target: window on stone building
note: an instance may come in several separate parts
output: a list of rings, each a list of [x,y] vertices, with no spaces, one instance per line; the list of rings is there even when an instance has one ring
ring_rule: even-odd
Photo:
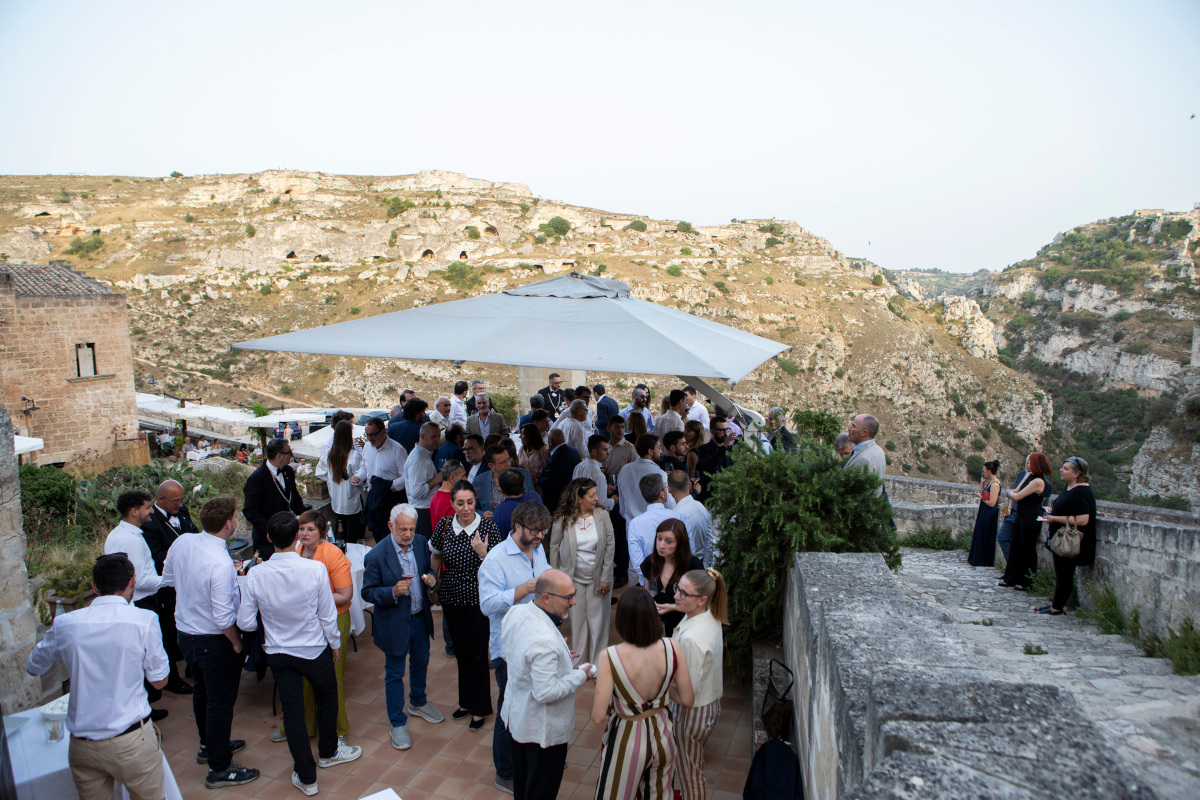
[[[76,353],[77,377],[88,377],[96,375],[96,368],[94,343],[76,344]]]

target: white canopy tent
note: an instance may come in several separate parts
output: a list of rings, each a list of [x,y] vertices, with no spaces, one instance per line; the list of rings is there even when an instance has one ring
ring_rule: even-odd
[[[14,434],[14,455],[18,456],[44,449],[44,440],[40,438],[28,437]]]
[[[331,442],[334,432],[334,426],[329,425],[292,442],[293,453],[298,457],[319,459],[326,445]],[[365,434],[365,426],[353,425],[353,438],[362,438]]]
[[[502,292],[329,325],[235,344],[231,348],[350,356],[478,362],[531,367],[554,366],[560,368],[644,375],[677,375],[727,409],[733,404],[697,376],[717,377],[732,385],[788,346],[677,310],[631,297],[628,283],[572,273]]]

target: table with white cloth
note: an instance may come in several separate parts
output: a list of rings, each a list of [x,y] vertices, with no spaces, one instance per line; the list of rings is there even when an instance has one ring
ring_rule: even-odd
[[[351,564],[352,590],[352,595],[349,609],[351,625],[351,633],[356,636],[365,630],[365,622],[364,605],[361,594],[365,552],[371,549],[364,545],[346,544],[346,554]],[[238,575],[238,587],[244,591],[245,575]]]
[[[46,742],[46,731],[41,712],[35,709],[4,717],[6,730],[22,718],[26,720],[19,729],[7,734],[8,744],[16,787],[18,800],[77,800],[78,795],[68,762],[70,734],[64,731],[63,739],[56,742]],[[182,796],[170,766],[164,754],[163,761],[165,792],[167,800],[182,800]],[[129,795],[123,784],[114,783],[114,800],[129,800]]]

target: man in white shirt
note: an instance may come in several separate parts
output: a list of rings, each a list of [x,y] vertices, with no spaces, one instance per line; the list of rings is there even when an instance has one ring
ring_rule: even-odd
[[[690,495],[690,479],[686,471],[676,470],[668,473],[668,490],[675,503],[675,513],[685,524],[689,531],[692,554],[701,560],[706,567],[711,567],[715,558],[715,543],[712,539],[712,529],[711,516],[704,505]]]
[[[566,414],[561,418],[559,427],[563,431],[566,443],[582,455],[587,453],[587,441],[591,432],[587,422],[588,409],[584,401],[577,399],[571,403]]]
[[[369,442],[364,448],[362,466],[351,479],[352,485],[359,485],[365,482],[368,486],[364,516],[366,526],[376,541],[382,541],[388,534],[388,515],[394,506],[406,500],[403,494],[405,487],[404,469],[408,454],[404,447],[388,436],[383,421],[374,417],[366,423],[365,434]]]
[[[502,624],[502,654],[511,671],[508,686],[508,701],[499,714],[511,734],[516,797],[526,800],[553,800],[557,795],[564,771],[568,743],[574,732],[575,693],[587,680],[594,668],[587,662],[573,669],[571,654],[558,628],[574,603],[575,591],[572,579],[560,570],[550,569],[542,573],[535,582],[533,602],[515,607],[506,615]]]
[[[436,401],[434,405],[434,410],[427,414],[430,421],[436,423],[439,428],[439,445],[445,441],[445,433],[452,421],[450,417],[452,404],[450,398],[446,396],[441,396]]]
[[[428,539],[432,537],[430,506],[433,495],[442,483],[440,472],[435,468],[432,458],[438,446],[440,429],[437,423],[430,422],[422,425],[417,443],[405,463],[405,484],[407,488],[408,502],[417,509],[418,514],[417,533]]]
[[[698,401],[696,389],[691,386],[686,386],[683,390],[686,396],[685,402],[687,410],[686,419],[700,421],[707,430],[709,426],[709,414],[703,403]]]
[[[627,419],[631,413],[638,413],[642,415],[645,420],[648,433],[655,433],[655,420],[652,412],[647,406],[649,398],[648,390],[640,387],[634,389],[631,398],[631,403],[624,409],[620,412],[621,418]]]
[[[147,683],[159,690],[166,685],[170,670],[155,614],[130,605],[137,582],[135,567],[123,553],[100,556],[93,568],[93,590],[99,595],[90,606],[59,616],[27,658],[26,670],[33,675],[44,675],[58,660],[65,663],[71,684],[67,721],[72,736],[67,757],[80,800],[111,800],[115,781],[124,784],[132,800],[161,800],[165,797],[162,754],[143,685]]]
[[[654,433],[662,439],[667,433],[674,431],[684,432],[684,420],[682,415],[687,413],[685,392],[679,389],[672,389],[668,396],[669,410],[660,416],[656,422]]]
[[[455,383],[452,397],[450,398],[451,408],[449,416],[452,423],[457,423],[466,429],[468,414],[467,403],[469,386],[467,382],[460,380]]]
[[[238,626],[245,631],[256,630],[261,612],[264,632],[264,650],[279,692],[289,749],[293,760],[292,784],[308,796],[318,794],[316,770],[304,720],[304,680],[311,685],[315,700],[319,763],[322,769],[359,759],[362,747],[339,744],[337,733],[338,689],[334,663],[340,643],[336,609],[326,568],[319,562],[304,559],[293,549],[299,526],[297,517],[290,512],[278,512],[269,519],[268,534],[277,552],[272,559],[256,566],[247,574],[242,604],[238,613]]]
[[[688,520],[675,511],[673,498],[668,494],[666,486],[656,474],[648,474],[641,478],[638,485],[638,490],[646,505],[646,510],[628,523],[627,531],[631,570],[640,586],[645,582],[641,570],[643,560],[653,552],[656,534],[658,525],[665,519],[674,518],[680,519],[688,530],[689,542],[694,539]],[[670,499],[672,507],[668,508],[665,504]]]
[[[237,527],[236,502],[232,497],[217,497],[207,501],[199,511],[203,532],[179,537],[168,551],[162,575],[163,583],[176,589],[176,621],[179,645],[194,677],[192,700],[200,742],[197,761],[210,767],[204,786],[213,789],[249,783],[258,777],[260,771],[233,763],[231,754],[245,747],[244,740],[230,740],[232,719],[244,660],[241,635],[236,623],[240,597],[236,574],[226,543]]]
[[[161,604],[157,593],[162,585],[162,580],[155,566],[151,552],[142,534],[142,526],[149,521],[153,508],[153,501],[149,494],[140,490],[131,490],[119,494],[117,501],[117,509],[122,521],[106,537],[103,551],[106,555],[124,553],[134,565],[136,581],[132,602],[138,607],[156,613]],[[146,687],[149,702],[154,703],[161,699],[163,693],[147,682]],[[168,712],[164,709],[152,709],[152,721],[159,721],[167,716]]]
[[[666,472],[655,463],[662,458],[662,447],[657,437],[651,434],[640,437],[634,448],[639,458],[623,468],[618,476],[618,491],[620,512],[627,523],[644,512],[646,508],[646,503],[639,488],[641,479],[647,475],[659,475],[664,491],[666,487]],[[674,500],[668,496],[666,504],[668,508],[674,508]],[[635,570],[640,564],[633,564]]]
[[[541,542],[552,521],[549,511],[538,501],[526,501],[515,509],[512,516],[513,534],[487,553],[478,572],[480,610],[489,617],[489,657],[495,673],[499,693],[497,709],[498,717],[493,733],[493,759],[496,771],[495,787],[510,794],[514,791],[512,741],[504,722],[503,712],[505,701],[508,672],[501,641],[502,624],[507,613],[516,606],[532,601],[537,577],[549,569]]]
[[[615,504],[614,498],[615,486],[608,484],[605,469],[605,462],[609,455],[610,445],[601,435],[597,434],[591,436],[587,441],[587,455],[575,469],[571,479],[588,478],[596,483],[599,502],[607,511],[612,511]]]

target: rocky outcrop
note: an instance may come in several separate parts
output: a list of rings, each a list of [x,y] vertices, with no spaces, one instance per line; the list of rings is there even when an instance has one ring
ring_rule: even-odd
[[[1181,496],[1191,499],[1200,496],[1200,442],[1178,442],[1165,427],[1156,427],[1143,443],[1133,461],[1130,483],[1130,493],[1135,496]]]
[[[942,304],[947,333],[958,338],[964,349],[979,358],[996,358],[997,348],[994,323],[986,317],[975,300],[959,296],[942,294],[937,299]]]

